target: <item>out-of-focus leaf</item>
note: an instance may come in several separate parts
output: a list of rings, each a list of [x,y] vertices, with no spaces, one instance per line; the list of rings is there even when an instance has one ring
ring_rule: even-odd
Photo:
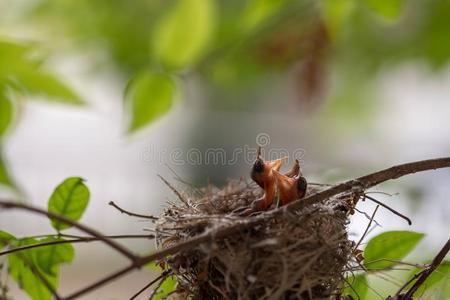
[[[63,215],[68,218],[75,221],[79,220],[84,212],[89,201],[90,193],[82,178],[78,177],[70,177],[64,181],[55,189],[48,202],[48,211],[51,212]],[[69,225],[55,220],[51,220],[52,225],[57,231],[72,227]]]
[[[16,188],[14,182],[8,172],[7,167],[3,159],[3,156],[1,152],[2,149],[0,147],[0,185],[3,185],[13,189]]]
[[[404,4],[404,0],[389,0],[385,1],[375,0],[364,0],[364,1],[370,9],[387,19],[394,20],[398,18],[402,10]]]
[[[355,0],[344,0],[340,1],[330,0],[322,0],[322,5],[323,13],[326,24],[329,31],[333,37],[339,34],[342,28],[349,20],[349,16],[353,10],[355,6]]]
[[[129,127],[129,131],[135,131],[145,126],[170,110],[175,93],[176,88],[172,79],[167,75],[144,72],[137,75],[130,83],[125,96],[125,102],[128,107],[131,114],[131,121]]]
[[[25,291],[33,300],[49,300],[53,297],[51,293],[39,277],[34,273],[38,272],[51,284],[53,288],[56,288],[57,282],[57,276],[51,276],[45,273],[35,264],[36,256],[36,250],[28,250],[26,251],[17,252],[17,254],[12,254],[8,256],[9,273],[14,280],[18,283],[19,287]],[[18,247],[37,243],[36,239],[22,239],[15,245]]]
[[[213,0],[179,0],[171,9],[156,25],[152,40],[153,54],[165,65],[170,68],[180,69],[192,64],[199,59],[206,49],[214,31],[214,25],[215,9]]]
[[[0,137],[5,134],[12,121],[13,117],[13,106],[11,102],[7,97],[2,89],[1,85],[0,87]]]
[[[240,28],[241,30],[245,31],[254,29],[256,27],[275,14],[276,14],[279,9],[284,5],[284,1],[271,0],[256,0],[248,2],[248,3],[246,8],[241,19],[242,20]]]
[[[1,249],[6,246],[9,242],[15,240],[16,238],[12,235],[7,232],[0,230],[0,249]]]
[[[10,63],[11,61],[12,60],[22,60],[26,58],[26,57],[33,49],[32,45],[8,40],[2,40],[4,39],[0,40],[0,62],[5,63],[8,59]]]
[[[64,83],[53,74],[47,73],[42,71],[29,69],[30,70],[24,70],[17,75],[18,79],[20,83],[26,91],[33,95],[42,96],[46,99],[50,100],[69,104],[80,105],[84,104],[84,103],[77,94]]]
[[[435,2],[428,8],[426,12],[429,17],[427,21],[424,25],[420,36],[421,40],[417,42],[424,48],[424,53],[432,66],[437,69],[444,68],[447,64],[450,58],[450,44],[448,36],[449,36],[448,28],[450,27],[450,1],[440,0],[432,2]]]
[[[58,244],[42,247],[36,249],[36,262],[40,269],[49,275],[53,276],[57,276],[58,272],[59,265],[63,263],[69,263],[73,260],[75,253],[74,247],[68,243]],[[45,239],[39,240],[39,243],[56,241],[64,239],[59,238],[49,237]]]
[[[351,285],[351,287],[347,287],[344,292],[345,295],[349,295],[353,297],[353,299],[361,299],[361,300],[365,299],[365,297],[367,293],[368,287],[368,283],[367,278],[364,274],[360,274],[353,277],[351,277],[347,278],[347,282]]]
[[[395,261],[401,260],[403,258],[421,241],[425,234],[409,231],[389,231],[381,234],[371,239],[368,243],[364,251],[364,264],[367,269],[384,269],[395,265]]]
[[[174,276],[170,276],[166,278],[161,285],[158,291],[152,299],[159,300],[163,299],[163,298],[171,292],[175,290],[177,282],[176,277]]]
[[[429,291],[430,290],[435,286],[444,280],[449,280],[450,278],[450,261],[443,261],[440,266],[431,273],[431,274],[419,288],[416,292],[415,294],[418,295],[422,295],[425,291]],[[422,269],[416,268],[411,273],[409,277],[410,278],[412,278],[415,274],[419,273]]]

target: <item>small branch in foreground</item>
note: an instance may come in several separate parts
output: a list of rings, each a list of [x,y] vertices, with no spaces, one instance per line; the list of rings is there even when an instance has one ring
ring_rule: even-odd
[[[147,289],[155,283],[159,281],[162,283],[167,276],[171,273],[171,270],[167,270],[165,271],[153,280],[146,285],[129,299],[129,300],[133,300],[139,296],[141,294]],[[157,288],[154,290],[156,290],[159,288],[160,284],[159,284]],[[149,299],[152,299],[153,297],[154,296],[150,296]]]
[[[72,220],[62,215],[47,211],[24,203],[20,203],[12,201],[6,201],[0,200],[0,207],[6,209],[19,209],[32,212],[49,217],[50,219],[54,219],[61,222],[72,226],[92,236],[97,238],[101,241],[108,245],[131,260],[135,260],[136,256],[129,250],[120,244],[113,240],[108,238],[104,235],[94,229]]]
[[[398,296],[397,296],[399,300],[411,300],[414,294],[418,289],[426,280],[438,267],[442,262],[447,254],[450,250],[450,239],[449,239],[433,260],[431,264],[426,268],[414,276],[414,277],[418,278],[408,291],[404,295],[400,294],[401,290],[397,292]]]
[[[100,241],[100,239],[96,237],[81,237],[79,238],[74,238],[63,240],[58,240],[45,242],[34,244],[13,248],[0,252],[0,256],[6,255],[12,253],[26,250],[36,248],[48,246],[60,244],[71,243],[85,243],[97,241]],[[154,238],[154,234],[148,234],[146,235],[119,235],[105,236],[106,238],[113,239],[121,239],[144,238]]]
[[[367,234],[368,231],[373,221],[377,211],[379,207],[379,205],[377,205],[375,209],[365,230],[359,241],[357,243],[354,248],[355,251],[359,246]]]
[[[184,199],[184,198],[179,191],[172,186],[165,178],[158,174],[158,177],[174,192],[177,196],[181,202],[187,206],[189,206],[189,205],[186,199]]]
[[[151,215],[146,215],[134,213],[126,210],[120,207],[112,201],[111,200],[108,204],[113,207],[115,208],[122,213],[124,213],[130,216],[149,219],[155,220],[158,220],[158,218]]]
[[[412,225],[412,221],[409,218],[395,210],[383,203],[376,199],[372,197],[367,195],[366,193],[363,197],[368,199],[385,208],[393,213],[398,216],[404,219],[408,222],[409,225]]]

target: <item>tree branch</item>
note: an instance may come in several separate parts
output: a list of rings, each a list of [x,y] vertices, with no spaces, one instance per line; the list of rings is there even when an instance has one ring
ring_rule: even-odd
[[[450,250],[450,239],[449,239],[433,260],[431,264],[426,268],[420,272],[420,275],[415,275],[414,277],[418,277],[414,284],[411,287],[405,294],[401,296],[400,300],[411,300],[413,295],[418,289],[435,270],[442,262],[447,254]]]
[[[161,280],[161,283],[171,272],[171,270],[166,270],[153,280],[146,285],[129,299],[129,300],[133,300],[136,298],[152,285],[158,281]],[[150,296],[150,299],[152,299],[152,296]],[[159,286],[158,287],[159,289]]]
[[[50,219],[54,219],[61,222],[72,226],[94,237],[108,245],[131,260],[135,260],[136,256],[132,252],[115,241],[106,237],[106,236],[95,230],[82,224],[67,218],[68,217],[51,212],[23,203],[19,203],[17,202],[0,200],[0,207],[7,209],[19,209],[32,212],[49,217]]]
[[[373,221],[377,211],[379,207],[379,205],[377,205],[373,212],[373,213],[367,226],[363,234],[360,239],[356,244],[354,248],[354,250],[357,250],[359,246],[367,234]]]
[[[130,216],[155,220],[158,220],[158,218],[150,215],[144,215],[131,212],[128,211],[120,207],[112,201],[111,200],[108,204],[111,206],[112,206],[122,213],[124,213]]]
[[[58,240],[45,242],[34,244],[13,248],[0,252],[0,256],[6,255],[12,253],[26,250],[35,248],[48,246],[60,244],[71,243],[80,243],[84,242],[85,243],[97,241],[100,241],[100,239],[96,237],[78,237],[80,238],[75,238],[63,240]],[[105,236],[106,238],[113,239],[123,239],[146,238],[152,238],[156,237],[152,234],[145,235],[119,235]]]
[[[376,199],[372,197],[367,195],[368,194],[364,194],[364,198],[366,198],[374,202],[390,211],[396,215],[404,219],[408,222],[408,225],[412,225],[412,221],[409,218],[402,214],[390,207]]]

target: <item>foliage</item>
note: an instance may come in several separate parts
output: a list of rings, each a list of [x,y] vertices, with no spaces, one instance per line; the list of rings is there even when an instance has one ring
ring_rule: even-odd
[[[174,276],[169,276],[161,283],[160,287],[153,298],[152,299],[156,300],[160,300],[162,299],[171,292],[175,290],[177,282],[176,277]]]
[[[5,248],[13,249],[19,247],[45,243],[53,243],[43,247],[32,248],[8,254],[8,271],[10,275],[25,292],[34,300],[50,300],[53,296],[51,289],[56,290],[58,285],[59,271],[61,265],[70,263],[74,260],[75,252],[74,247],[69,243],[54,243],[52,242],[64,241],[64,238],[51,235],[37,238],[31,237],[18,238],[4,231],[0,231],[0,249]],[[76,220],[80,219],[87,205],[89,196],[89,190],[84,184],[82,179],[78,177],[72,177],[67,179],[56,188],[49,200],[48,207],[48,211],[57,213],[62,215],[69,219]],[[70,227],[65,224],[52,220],[52,226],[58,231]]]
[[[360,275],[357,275],[352,278],[348,278],[348,283],[350,286],[346,288],[344,292],[345,294],[350,296],[354,299],[364,299],[368,289],[368,282],[367,278],[368,277],[363,274],[358,274]]]
[[[15,112],[16,102],[22,98],[29,99],[39,98],[61,103],[76,105],[81,105],[84,103],[78,95],[70,88],[56,75],[50,72],[43,67],[43,62],[46,58],[40,53],[37,44],[25,43],[0,38],[0,152],[5,135],[9,130],[17,114]],[[12,188],[16,188],[8,172],[2,159],[2,153],[0,153],[0,184]]]
[[[150,122],[164,114],[171,108],[175,92],[176,87],[172,79],[166,75],[147,72],[142,72],[135,77],[130,83],[126,92],[125,103],[131,112],[131,121],[129,127],[129,131],[134,131],[143,127]]]
[[[395,261],[399,261],[404,258],[407,254],[411,252],[424,236],[423,234],[414,232],[404,231],[389,231],[381,234],[371,239],[368,243],[364,251],[364,266],[369,269],[386,269],[396,264]]]
[[[72,220],[76,221],[80,219],[88,204],[90,194],[88,189],[84,183],[82,178],[78,177],[70,177],[63,182],[55,189],[48,202],[48,211],[54,213],[62,215]],[[72,227],[70,225],[56,220],[51,221],[53,227],[58,231]]]
[[[198,58],[205,52],[205,48],[208,44],[213,35],[215,16],[214,0],[186,0],[177,2],[155,26],[155,30],[152,41],[151,41],[155,58],[169,69],[181,69],[195,63]]]
[[[376,274],[381,271],[384,275],[388,272],[392,273],[391,268],[401,263],[401,260],[408,255],[423,238],[425,234],[408,231],[388,231],[380,234],[369,240],[364,250],[364,265],[368,271],[367,273],[361,273],[354,276],[350,276],[346,279],[350,286],[346,288],[344,293],[353,297],[353,299],[365,299],[370,283],[368,276],[370,274]],[[447,279],[450,274],[449,262],[444,262],[438,268],[426,281],[420,288],[416,295],[422,294],[426,291],[430,291],[434,287]],[[409,273],[407,279],[411,278],[422,270],[421,268],[413,268]]]

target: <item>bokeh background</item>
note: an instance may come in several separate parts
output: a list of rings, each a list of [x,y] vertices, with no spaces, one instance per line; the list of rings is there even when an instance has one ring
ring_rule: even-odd
[[[68,176],[80,176],[86,179],[92,194],[88,210],[81,221],[107,234],[141,233],[152,224],[121,215],[106,204],[112,200],[123,207],[136,212],[158,214],[167,199],[174,201],[175,197],[156,175],[161,174],[180,189],[187,188],[174,174],[194,185],[223,184],[229,179],[248,178],[250,164],[243,156],[231,164],[189,163],[186,156],[193,148],[204,154],[209,149],[223,149],[228,156],[238,149],[257,147],[256,137],[263,134],[269,138],[264,149],[285,149],[290,153],[302,148],[302,170],[309,181],[334,183],[399,163],[450,155],[450,2],[446,0],[363,0],[289,0],[285,1],[193,0],[166,1],[152,0],[115,1],[99,0],[55,1],[47,0],[0,0],[0,194],[44,207],[55,186]],[[431,257],[447,239],[450,226],[450,170],[441,170],[409,176],[375,188],[393,195],[373,194],[379,199],[413,218],[412,227],[382,208],[376,216],[379,226],[370,232],[369,237],[387,230],[413,230],[426,233],[426,239],[408,260],[420,262]],[[62,269],[60,289],[64,295],[122,266],[127,262],[101,245],[78,245],[75,263]],[[19,236],[50,233],[49,220],[22,212],[0,212],[0,227]],[[141,288],[154,274],[143,269],[82,299],[125,299]],[[384,280],[375,276],[370,283],[384,296],[397,289],[397,278]],[[349,227],[356,240],[362,234],[368,221],[363,214],[356,212]],[[143,254],[155,248],[150,241],[125,241],[127,245]],[[366,201],[359,208],[370,215],[374,206]],[[18,299],[26,299],[21,291],[15,287],[11,293]],[[182,153],[175,163],[172,154],[175,148]],[[370,290],[371,299],[381,298]]]

